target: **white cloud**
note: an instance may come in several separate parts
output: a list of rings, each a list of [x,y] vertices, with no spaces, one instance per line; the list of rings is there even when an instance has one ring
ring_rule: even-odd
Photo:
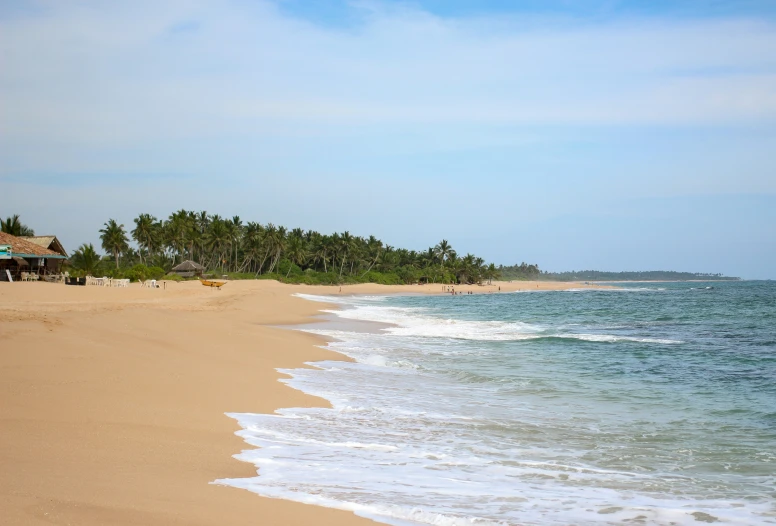
[[[304,135],[317,126],[324,133],[363,133],[365,126],[462,127],[485,125],[730,125],[773,122],[776,117],[776,24],[757,20],[698,21],[626,20],[592,25],[557,19],[517,18],[445,19],[412,9],[387,10],[374,3],[360,26],[347,29],[326,28],[285,16],[270,3],[202,2],[45,2],[43,14],[0,20],[0,99],[0,140],[16,148],[137,146],[160,140],[182,140],[233,135],[260,137],[270,134]],[[33,170],[37,162],[25,157],[0,167],[1,173],[15,167]]]

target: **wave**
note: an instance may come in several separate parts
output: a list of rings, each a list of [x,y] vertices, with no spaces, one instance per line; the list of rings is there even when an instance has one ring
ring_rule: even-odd
[[[671,474],[654,474],[595,468],[558,452],[526,449],[510,450],[510,458],[505,460],[502,439],[489,448],[483,429],[457,425],[455,434],[449,434],[449,419],[429,420],[422,411],[406,414],[389,407],[362,407],[352,410],[335,405],[334,409],[287,409],[276,415],[229,414],[244,429],[237,433],[248,443],[261,449],[244,451],[235,457],[258,466],[261,477],[217,480],[213,483],[247,489],[260,495],[352,511],[361,516],[399,526],[414,524],[453,526],[527,524],[615,524],[634,523],[690,525],[711,520],[734,524],[751,524],[769,514],[769,505],[725,500],[675,498],[673,484],[688,482],[689,478]],[[652,492],[634,493],[634,488],[653,487]]]
[[[382,332],[395,336],[487,341],[512,341],[554,339],[572,339],[582,341],[608,343],[629,342],[671,345],[685,343],[679,340],[623,335],[587,333],[565,333],[556,329],[515,321],[481,321],[431,317],[427,315],[429,309],[414,307],[390,307],[366,304],[356,305],[353,300],[346,300],[341,303],[350,307],[342,310],[322,310],[342,318],[363,321],[381,322],[393,326],[382,329]]]
[[[311,301],[326,303],[349,305],[357,305],[363,303],[368,303],[381,302],[387,300],[387,296],[372,296],[368,295],[352,296],[326,295],[316,295],[300,293],[295,293],[292,296]]]
[[[666,344],[671,345],[684,343],[684,341],[678,340],[654,338],[649,338],[621,336],[602,334],[569,334],[565,335],[556,335],[551,337],[557,338],[570,339],[576,339],[584,341],[612,343],[621,342],[632,342],[647,343]]]
[[[620,315],[619,304],[637,297],[556,295],[547,298],[507,297],[460,302],[437,299],[300,295],[304,299],[337,305],[340,310],[326,311],[345,319],[383,322],[390,325],[376,331],[348,331],[359,324],[338,322],[304,329],[334,339],[327,347],[355,359],[347,362],[315,362],[315,368],[283,370],[286,385],[329,400],[331,408],[282,408],[274,415],[230,414],[243,428],[238,434],[250,445],[237,457],[258,467],[261,477],[216,481],[263,495],[353,511],[359,515],[398,526],[425,524],[443,526],[609,524],[693,524],[715,521],[731,524],[773,524],[771,461],[773,409],[758,414],[740,413],[739,405],[720,403],[721,393],[713,393],[714,414],[707,415],[697,390],[683,389],[673,371],[684,353],[652,348],[683,343],[671,334],[695,342],[693,331],[671,332],[676,322],[654,324],[655,310],[637,311],[638,316]],[[574,306],[584,310],[587,300],[609,302],[611,315],[572,314]],[[543,306],[529,322],[516,321],[538,302]],[[651,296],[646,309],[655,301],[672,302],[681,295]],[[743,419],[757,419],[757,427],[740,428]],[[521,342],[548,342],[540,350]],[[715,385],[702,380],[698,385],[713,390]]]

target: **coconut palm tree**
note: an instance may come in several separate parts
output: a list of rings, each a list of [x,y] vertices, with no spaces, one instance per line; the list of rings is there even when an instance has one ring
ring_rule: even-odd
[[[21,222],[19,214],[15,214],[9,217],[5,220],[0,219],[0,231],[16,236],[34,236],[34,230]]]
[[[243,234],[242,244],[244,249],[244,257],[239,270],[241,272],[252,269],[253,264],[257,261],[260,256],[263,246],[262,242],[263,228],[259,223],[253,222],[248,222],[245,227]]]
[[[370,260],[371,260],[369,266],[362,275],[362,277],[366,275],[373,267],[378,260],[382,251],[383,247],[383,243],[371,234],[369,238],[366,242],[366,252]]]
[[[150,254],[158,244],[158,239],[159,235],[157,219],[152,215],[143,213],[134,219],[135,227],[131,232],[132,237],[136,242],[139,248]],[[142,257],[142,252],[139,251],[141,263],[143,262]]]
[[[100,230],[102,244],[102,248],[114,256],[117,270],[119,267],[119,258],[122,253],[126,251],[129,247],[128,239],[123,224],[118,224],[114,219],[110,219],[104,224],[104,228]]]
[[[117,260],[129,264],[133,258],[140,258],[140,263],[153,263],[168,268],[178,262],[179,258],[187,254],[209,268],[259,274],[275,272],[288,260],[302,269],[336,274],[335,280],[361,280],[372,271],[391,274],[405,282],[415,281],[421,274],[431,280],[477,282],[492,276],[483,259],[468,255],[460,259],[445,238],[433,247],[421,252],[386,245],[374,236],[364,237],[352,235],[349,231],[324,235],[314,231],[295,228],[290,231],[272,224],[263,225],[253,222],[243,223],[239,215],[228,219],[202,211],[177,210],[165,220],[159,220],[149,214],[140,214],[134,221],[135,227],[130,234],[139,247],[137,253],[122,244],[127,239],[122,227],[112,218],[100,232],[104,248]],[[8,228],[18,232],[18,215],[1,222],[4,230]],[[290,278],[291,266],[285,275]],[[331,277],[321,278],[331,283]]]
[[[314,265],[318,265],[323,264],[323,268],[324,274],[328,272],[327,264],[331,257],[331,245],[330,236],[322,236],[318,233],[314,233],[310,241],[312,261]]]
[[[453,251],[452,248],[446,239],[443,239],[436,245],[435,250],[440,260],[440,266],[444,266],[445,263],[450,256]]]
[[[206,247],[210,253],[210,263],[216,257],[216,266],[223,270],[226,263],[226,255],[229,248],[229,244],[231,237],[227,226],[227,222],[221,219],[219,215],[214,215],[211,219],[210,225],[205,235],[205,243]]]
[[[183,255],[186,250],[189,230],[193,227],[193,219],[186,210],[180,210],[173,213],[164,224],[163,234],[164,244],[172,256],[173,262],[177,262],[177,257]]]
[[[298,265],[300,267],[306,262],[308,255],[303,238],[292,235],[289,238],[286,251],[286,254],[291,263]],[[289,269],[286,277],[288,277],[293,266],[294,265],[289,265]]]
[[[93,275],[101,261],[101,256],[95,251],[94,246],[91,244],[83,244],[77,249],[73,253],[70,259],[73,268],[83,271],[89,275]]]
[[[354,240],[352,236],[349,231],[345,231],[339,238],[339,249],[341,257],[341,263],[340,267],[339,276],[341,278],[345,262],[349,256],[351,251],[354,246]]]
[[[233,216],[232,220],[227,222],[227,229],[229,233],[230,241],[230,246],[233,250],[234,259],[232,260],[233,266],[236,270],[237,253],[242,237],[243,225],[239,216]],[[230,259],[232,256],[232,250],[230,250]]]
[[[488,280],[488,284],[492,284],[492,280],[499,277],[499,272],[493,263],[490,263],[485,269],[483,274],[484,278]]]
[[[279,262],[282,254],[286,248],[287,244],[287,229],[281,225],[273,232],[271,237],[267,240],[272,249],[272,253],[274,254],[274,258],[271,263],[270,267],[268,271],[270,274],[275,269]]]

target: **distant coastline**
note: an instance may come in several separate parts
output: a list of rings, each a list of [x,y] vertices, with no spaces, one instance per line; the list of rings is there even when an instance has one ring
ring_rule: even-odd
[[[703,281],[741,281],[740,277],[726,276],[720,273],[681,272],[675,271],[633,271],[617,272],[590,270],[555,272],[540,271],[537,265],[528,265],[524,264],[507,267],[501,265],[498,269],[502,280],[529,280],[575,282],[585,281],[606,282],[670,282]]]

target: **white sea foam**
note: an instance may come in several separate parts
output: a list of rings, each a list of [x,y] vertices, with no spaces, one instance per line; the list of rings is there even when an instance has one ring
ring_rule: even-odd
[[[385,301],[387,298],[384,296],[373,296],[367,295],[353,296],[331,295],[316,295],[300,293],[295,293],[294,296],[311,301],[334,304],[355,305],[366,303],[379,302]]]
[[[681,344],[685,342],[678,340],[651,338],[645,338],[621,336],[602,334],[563,334],[556,336],[561,338],[576,339],[585,341],[600,342],[607,342],[611,343],[618,342],[634,342],[647,343],[666,344],[670,345],[675,344]]]
[[[341,298],[341,304],[350,307],[343,310],[322,310],[346,319],[378,322],[395,325],[382,330],[396,336],[408,336],[434,338],[448,338],[487,341],[514,341],[553,337],[599,342],[631,342],[665,344],[680,344],[684,342],[678,340],[605,334],[564,333],[554,329],[518,322],[488,321],[478,321],[454,319],[446,319],[425,315],[427,309],[407,307],[390,307],[366,304],[358,304],[359,300]]]
[[[612,387],[602,382],[600,401],[577,400],[569,385],[580,380],[574,376],[543,375],[543,368],[530,369],[531,341],[549,337],[548,345],[569,347],[556,339],[586,341],[583,348],[615,350],[632,348],[644,355],[643,350],[678,344],[681,340],[629,333],[631,324],[613,325],[596,333],[591,327],[569,324],[555,327],[518,322],[462,320],[440,317],[438,312],[420,307],[398,307],[382,298],[302,296],[312,300],[340,304],[343,310],[331,311],[341,318],[385,322],[393,325],[377,333],[312,328],[307,330],[336,339],[328,347],[355,358],[355,362],[320,362],[312,369],[284,370],[287,385],[330,400],[332,408],[284,408],[275,415],[231,414],[243,429],[238,433],[252,448],[235,457],[258,466],[260,477],[215,481],[269,496],[342,509],[398,526],[424,524],[444,526],[503,525],[667,524],[694,525],[713,519],[725,524],[776,524],[774,509],[766,503],[769,493],[758,477],[742,479],[748,486],[745,498],[731,493],[723,476],[685,476],[687,466],[711,461],[700,452],[676,448],[663,431],[670,422],[686,415],[659,404],[652,407],[639,402],[644,393],[627,392],[614,411],[608,401]],[[489,373],[492,367],[501,367],[498,352],[508,340],[520,343],[508,347],[513,354],[526,347],[526,354],[511,356],[512,369]]]
[[[355,409],[336,401],[333,409],[284,409],[276,419],[265,415],[231,414],[244,429],[239,433],[249,444],[262,448],[245,451],[235,458],[256,464],[262,476],[246,479],[226,479],[215,482],[245,488],[262,495],[355,511],[359,515],[397,525],[422,524],[438,525],[591,524],[621,524],[634,521],[649,524],[697,524],[695,513],[704,513],[728,524],[755,524],[767,511],[767,506],[727,500],[694,501],[666,496],[672,487],[670,477],[591,468],[561,451],[486,447],[489,439],[477,425],[456,425],[454,433],[449,432],[453,415],[430,415],[422,409],[439,405],[440,395],[448,386],[431,380],[429,398],[409,402],[416,411],[391,406],[392,397],[351,391],[345,395],[359,406]],[[325,393],[322,385],[335,381],[347,391],[360,385],[360,378],[369,377],[357,364],[351,364],[336,378],[327,378],[326,370],[298,370],[293,385],[318,394]],[[635,489],[663,484],[663,496],[638,494]],[[374,392],[383,392],[398,383],[396,376],[382,379]],[[468,418],[471,424],[483,424],[475,409]]]

